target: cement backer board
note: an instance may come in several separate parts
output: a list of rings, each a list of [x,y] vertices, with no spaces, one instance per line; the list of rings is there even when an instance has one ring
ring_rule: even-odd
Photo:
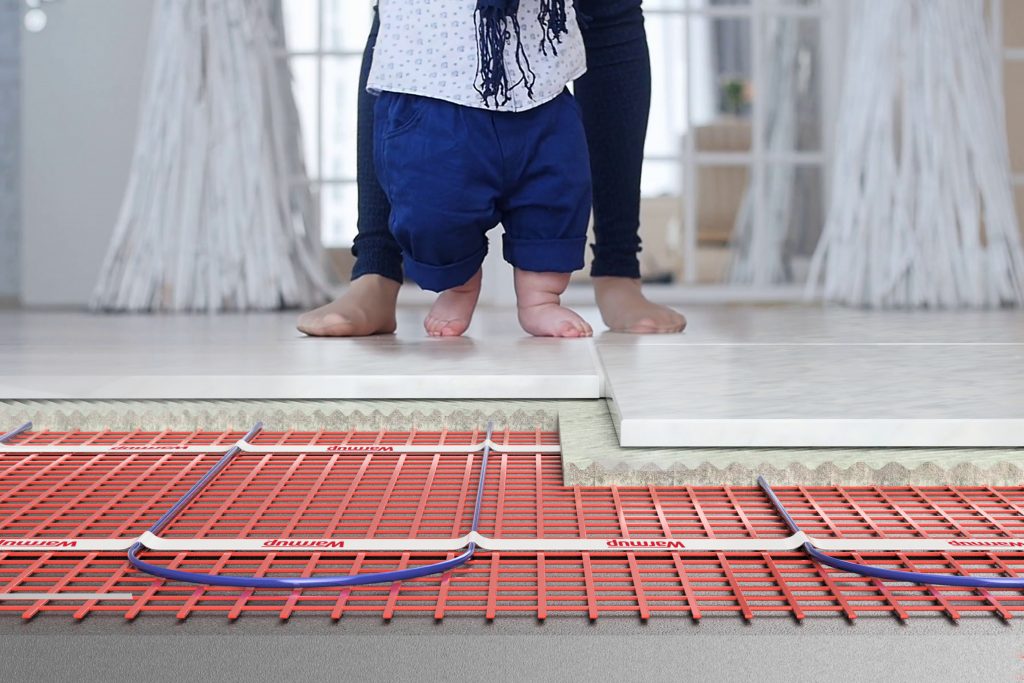
[[[570,402],[560,407],[559,418],[563,460],[563,474],[566,485],[605,486],[754,485],[758,476],[764,476],[774,485],[987,485],[1012,486],[1024,483],[1024,449],[901,448],[624,448],[619,446],[613,418],[607,401]]]
[[[560,431],[565,485],[606,486],[752,485],[761,474],[775,485],[1020,485],[1024,480],[1024,449],[746,449],[620,448],[607,401],[583,401],[16,401],[0,402],[0,427],[7,428],[32,420],[37,429],[68,430],[247,429],[260,420],[270,430],[367,430],[450,429],[462,431],[485,428],[492,421],[496,429]]]

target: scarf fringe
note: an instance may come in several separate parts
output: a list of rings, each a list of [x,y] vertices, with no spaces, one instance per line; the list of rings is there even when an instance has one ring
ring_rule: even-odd
[[[547,47],[550,46],[554,55],[558,55],[557,45],[561,43],[561,37],[568,34],[568,18],[564,0],[540,0],[539,22],[544,31],[544,37],[541,42],[540,47],[543,54],[547,56]]]
[[[488,108],[493,104],[497,108],[507,103],[511,98],[511,91],[520,84],[525,85],[528,96],[532,99],[536,76],[531,67],[527,53],[522,43],[520,25],[518,16],[519,0],[479,0],[476,12],[476,20],[479,68],[476,89]],[[540,46],[541,52],[546,56],[550,47],[554,56],[558,54],[557,45],[561,43],[561,37],[568,34],[568,17],[564,0],[540,0],[538,19],[544,33]],[[505,56],[509,41],[515,39],[515,60],[521,78],[514,83],[509,74]]]

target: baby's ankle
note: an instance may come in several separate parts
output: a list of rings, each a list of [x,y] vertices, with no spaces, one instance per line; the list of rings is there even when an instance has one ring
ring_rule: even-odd
[[[517,298],[517,306],[522,309],[544,305],[559,305],[561,295],[568,286],[570,274],[566,273],[544,272],[535,272],[516,269],[515,274],[515,287]]]

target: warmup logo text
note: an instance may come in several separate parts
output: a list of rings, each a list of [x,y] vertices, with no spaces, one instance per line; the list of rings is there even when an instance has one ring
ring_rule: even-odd
[[[993,547],[997,548],[1010,547],[1024,547],[1024,541],[1006,540],[953,540],[949,542],[949,546],[960,547]]]
[[[42,539],[0,539],[0,547],[40,548],[57,548],[76,547],[78,541],[72,540],[62,540],[56,539],[52,540]]]
[[[263,547],[274,548],[344,548],[344,541],[322,540],[304,540],[298,539],[294,540],[280,539],[268,540],[263,543]]]
[[[369,452],[377,453],[386,452],[394,452],[394,447],[390,446],[369,446],[365,447],[353,446],[331,445],[326,448],[327,451],[350,452],[366,453]]]
[[[609,548],[653,548],[658,549],[685,548],[683,541],[667,540],[641,540],[613,539],[606,542]]]

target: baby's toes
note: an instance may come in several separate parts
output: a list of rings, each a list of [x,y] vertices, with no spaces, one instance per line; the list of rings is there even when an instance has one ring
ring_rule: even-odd
[[[575,338],[581,336],[581,331],[573,320],[565,320],[558,327],[558,332],[557,336],[565,338]]]

